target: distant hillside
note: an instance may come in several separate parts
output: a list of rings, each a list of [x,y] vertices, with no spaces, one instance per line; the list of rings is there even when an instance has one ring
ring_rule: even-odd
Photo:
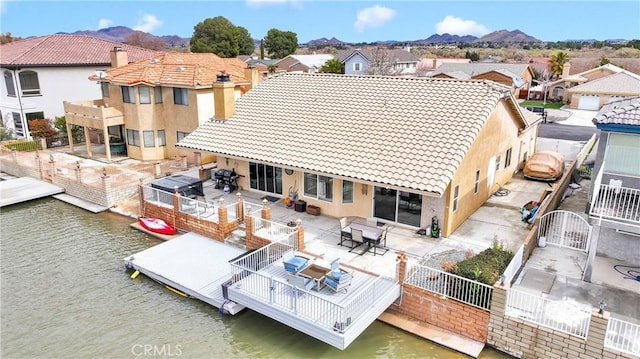
[[[535,38],[526,34],[519,30],[510,31],[506,30],[500,30],[488,34],[472,41],[472,43],[536,43],[543,42]]]
[[[307,44],[308,47],[317,47],[317,48],[330,46],[337,47],[343,47],[348,44],[344,42],[339,40],[334,37],[330,39],[324,38],[325,37],[318,39],[309,41]]]
[[[432,43],[468,43],[473,41],[477,39],[477,37],[470,35],[461,36],[457,35],[453,35],[445,33],[441,35],[437,34],[432,35],[426,39],[422,40],[418,40],[415,42]]]
[[[123,26],[116,26],[95,31],[87,30],[74,32],[71,34],[82,35],[87,35],[106,39],[118,42],[126,43],[125,38],[136,30]],[[161,36],[159,37],[151,34],[147,34],[151,37],[160,39],[166,43],[170,47],[187,47],[189,43],[190,39],[186,38],[182,38],[176,35]],[[65,35],[69,33],[61,33]]]

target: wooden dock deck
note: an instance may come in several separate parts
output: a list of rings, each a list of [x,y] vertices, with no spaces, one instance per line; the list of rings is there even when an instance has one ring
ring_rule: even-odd
[[[57,194],[64,192],[64,188],[58,186],[47,182],[30,177],[21,177],[0,181],[0,207],[11,205]]]
[[[187,233],[125,258],[125,265],[161,283],[187,295],[196,298],[217,308],[223,307],[230,314],[235,314],[246,307],[239,304],[226,300],[223,295],[222,284],[228,281],[232,275],[229,261],[245,253],[242,249],[227,245],[194,233]]]

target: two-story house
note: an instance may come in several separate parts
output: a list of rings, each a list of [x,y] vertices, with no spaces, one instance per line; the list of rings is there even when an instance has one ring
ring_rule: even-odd
[[[293,72],[295,71],[307,73],[314,73],[318,72],[326,62],[334,58],[334,56],[330,54],[311,54],[309,55],[289,55],[281,59],[274,62],[273,64],[278,72]]]
[[[410,75],[415,73],[420,59],[411,53],[409,49],[397,49],[376,48],[372,49],[360,49],[342,50],[337,53],[336,58],[345,65],[345,74],[350,75]]]
[[[6,127],[12,130],[17,137],[30,139],[27,121],[35,119],[52,119],[64,115],[63,101],[73,101],[100,96],[100,87],[94,82],[86,80],[89,76],[112,65],[109,51],[115,47],[119,47],[128,52],[130,62],[154,56],[155,51],[86,35],[49,35],[40,37],[29,38],[0,45],[0,70],[3,74],[0,98],[0,116]]]
[[[380,221],[416,228],[431,226],[433,216],[438,219],[444,236],[449,235],[505,183],[509,180],[535,148],[539,116],[519,107],[509,88],[490,81],[324,74],[283,73],[266,80],[235,101],[234,108],[205,123],[180,141],[179,147],[216,154],[219,167],[234,169],[241,176],[238,183],[243,189],[277,197],[292,197],[321,208],[323,214],[337,217],[348,216],[375,217]],[[214,97],[224,95],[214,87]]]
[[[605,104],[593,121],[601,132],[594,169],[594,174],[588,212],[592,226],[592,236],[584,279],[590,281],[595,256],[614,258],[623,263],[638,264],[640,249],[640,97],[621,100]]]
[[[155,160],[173,157],[183,154],[174,145],[199,126],[213,118],[215,109],[225,106],[214,101],[213,87],[218,75],[223,71],[232,81],[224,89],[230,101],[252,88],[259,81],[258,70],[248,68],[242,60],[235,58],[222,58],[210,53],[159,53],[152,57],[122,66],[115,66],[84,81],[100,82],[101,98],[63,103],[68,127],[75,125],[84,127],[85,132],[90,128],[101,130],[104,134],[105,146],[108,150],[112,141],[125,142],[127,156],[140,160]],[[126,53],[121,47],[110,51],[115,63],[125,63]],[[91,157],[91,144],[87,141],[87,151]],[[106,151],[107,159],[111,159],[110,151]],[[75,151],[70,137],[71,150]]]

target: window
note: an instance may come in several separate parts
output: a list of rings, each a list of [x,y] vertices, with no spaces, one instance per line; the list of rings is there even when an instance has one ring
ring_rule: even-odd
[[[609,173],[615,173],[636,176],[640,176],[640,136],[615,133],[611,133],[608,138],[603,165],[605,171]]]
[[[282,168],[259,163],[249,162],[249,174],[250,188],[272,193],[282,194]]]
[[[154,96],[155,102],[156,104],[163,103],[162,92],[162,88],[163,87],[157,86],[155,87],[154,88]]]
[[[480,170],[477,170],[475,175],[474,192],[474,193],[478,193],[479,189],[480,179]]]
[[[37,73],[34,71],[24,71],[19,73],[20,84],[21,86],[23,96],[41,95],[40,88]]]
[[[501,160],[501,156],[498,155],[496,158],[495,163],[495,167],[496,173],[500,168]]]
[[[180,105],[188,105],[188,93],[187,89],[183,88],[173,88],[174,99],[174,103]]]
[[[184,138],[190,133],[187,132],[177,131],[177,140],[178,142],[182,140]]]
[[[505,160],[505,168],[508,168],[510,166],[511,162],[512,148],[510,148],[506,151]]]
[[[354,68],[353,66],[354,71],[361,71],[361,63],[354,63]]]
[[[150,92],[150,88],[146,86],[140,86],[139,88],[138,86],[139,100],[140,104],[150,104],[151,102]]]
[[[132,87],[123,86],[121,87],[122,91],[122,95],[123,103],[135,103],[135,98],[134,94],[133,89]]]
[[[154,131],[150,130],[144,130],[143,133],[144,147],[155,147],[155,144]]]
[[[453,206],[453,212],[455,212],[456,211],[458,207],[459,191],[459,185],[456,185],[454,189]]]
[[[166,139],[165,130],[158,130],[157,134],[158,134],[157,140],[158,144],[158,146],[163,147],[161,146],[166,146]]]
[[[100,82],[101,92],[103,97],[109,97],[110,93],[109,92],[109,83],[107,82]]]
[[[304,178],[304,192],[305,196],[316,198],[322,200],[328,201],[332,201],[333,197],[332,195],[333,183],[333,179],[330,177],[323,176],[307,173],[305,173]]]
[[[24,136],[24,132],[23,125],[20,113],[14,112],[12,112],[12,118],[14,123],[14,127],[16,132],[16,135],[20,137]]]
[[[342,203],[353,203],[354,193],[353,191],[354,187],[354,183],[350,181],[344,180],[342,182]]]
[[[139,131],[135,130],[127,129],[127,141],[129,145],[136,146],[140,146],[140,144]]]
[[[7,95],[15,97],[16,95],[14,80],[13,75],[10,71],[4,71],[4,77],[7,91]]]

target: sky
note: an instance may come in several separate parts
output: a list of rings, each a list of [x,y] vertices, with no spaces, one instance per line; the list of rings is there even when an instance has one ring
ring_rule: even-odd
[[[424,39],[434,34],[472,35],[479,37],[497,30],[519,30],[542,41],[556,41],[586,39],[604,40],[611,39],[640,39],[640,0],[610,1],[542,0],[519,0],[499,1],[495,0],[439,1],[432,0],[362,1],[288,0],[209,0],[189,1],[163,0],[126,1],[114,0],[105,1],[91,0],[61,1],[0,0],[0,32],[23,38],[63,32],[71,33],[82,30],[95,30],[115,26],[124,26],[158,36],[173,35],[188,38],[192,36],[194,26],[208,18],[223,16],[236,26],[245,27],[253,39],[263,38],[271,28],[296,33],[299,44],[324,37],[351,43],[383,41],[389,40],[406,41]]]

